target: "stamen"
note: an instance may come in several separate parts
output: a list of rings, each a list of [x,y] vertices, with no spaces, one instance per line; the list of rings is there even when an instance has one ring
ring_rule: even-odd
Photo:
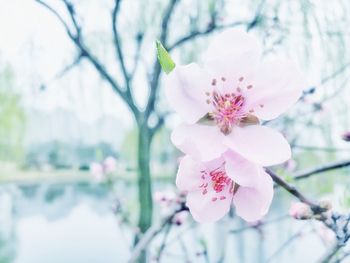
[[[260,104],[260,107],[263,108],[265,106],[262,104]]]
[[[217,197],[213,197],[212,200],[214,203],[217,199]]]
[[[206,92],[205,93],[209,98],[205,100],[207,104],[212,105],[214,109],[207,114],[217,125],[223,134],[227,135],[230,133],[235,125],[240,126],[242,123],[246,125],[245,119],[254,112],[254,108],[249,110],[244,107],[246,100],[243,95],[245,95],[243,89],[252,89],[254,85],[242,85],[242,83],[246,79],[242,76],[238,78],[239,82],[235,84],[236,86],[232,87],[230,92],[226,93],[222,93],[218,90],[214,88],[212,93]],[[217,79],[213,78],[212,83],[213,86],[217,85]],[[223,75],[219,80],[226,81],[226,79]],[[255,123],[257,118],[254,118],[254,123]],[[261,103],[260,108],[264,107]]]

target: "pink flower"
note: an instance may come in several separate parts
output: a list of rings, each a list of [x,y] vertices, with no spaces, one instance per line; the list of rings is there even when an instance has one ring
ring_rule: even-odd
[[[246,160],[237,154],[231,151],[227,151],[220,157],[211,161],[205,162],[200,162],[193,159],[188,155],[183,158],[180,164],[176,180],[176,185],[180,190],[188,192],[186,204],[195,220],[202,223],[207,223],[216,221],[223,217],[230,209],[233,203],[235,207],[237,215],[250,222],[259,220],[266,214],[271,203],[273,195],[273,183],[270,177],[261,167]]]
[[[93,176],[96,181],[101,181],[103,179],[104,175],[103,167],[100,163],[94,162],[93,161],[90,165],[90,172]]]
[[[308,205],[301,202],[297,202],[292,204],[289,210],[289,213],[293,218],[298,219],[310,219],[313,215],[313,213],[311,209]]]
[[[117,166],[117,162],[115,158],[111,156],[109,156],[104,160],[103,165],[105,174],[106,173],[111,173],[116,171]]]
[[[198,160],[205,161],[217,158],[229,148],[233,150],[252,162],[265,166],[269,166],[281,163],[289,159],[291,155],[290,145],[281,134],[267,127],[259,125],[260,120],[270,120],[279,116],[298,100],[302,93],[303,83],[301,75],[293,64],[286,60],[260,62],[261,49],[258,41],[246,33],[235,30],[227,30],[219,35],[213,40],[204,56],[203,68],[194,63],[184,66],[177,66],[167,79],[166,94],[170,105],[183,119],[186,123],[179,126],[172,134],[172,141],[180,150]]]

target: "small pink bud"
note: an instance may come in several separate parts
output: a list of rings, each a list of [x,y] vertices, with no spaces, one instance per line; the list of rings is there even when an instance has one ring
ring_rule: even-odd
[[[156,191],[153,195],[154,200],[159,203],[164,202],[167,200],[165,195],[164,192],[160,191]]]
[[[178,213],[173,217],[173,218],[172,222],[177,225],[181,225],[185,222],[188,217],[188,211],[182,211]]]
[[[322,200],[321,202],[320,200],[319,206],[327,211],[332,209],[332,202],[331,204],[330,200]]]
[[[309,219],[313,216],[313,213],[311,209],[308,205],[301,202],[297,202],[292,204],[289,210],[289,213],[293,218],[302,220]]]

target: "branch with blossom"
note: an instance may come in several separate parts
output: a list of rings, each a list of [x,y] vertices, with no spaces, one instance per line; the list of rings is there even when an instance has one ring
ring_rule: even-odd
[[[281,134],[265,126],[260,125],[260,120],[268,121],[277,117],[289,108],[300,98],[304,86],[302,76],[294,64],[286,60],[261,61],[261,45],[256,39],[244,32],[235,30],[227,30],[214,38],[204,56],[202,67],[194,63],[183,66],[176,66],[167,79],[166,84],[166,94],[170,105],[185,122],[175,129],[171,137],[173,144],[186,154],[179,166],[176,183],[179,189],[188,192],[187,204],[194,219],[200,222],[213,222],[223,217],[229,210],[232,203],[236,208],[236,213],[247,221],[256,221],[266,214],[273,198],[273,184],[271,178],[262,167],[279,164],[289,159],[291,155],[290,146]],[[299,197],[306,201],[300,193]]]
[[[204,56],[202,67],[194,63],[183,66],[176,66],[167,78],[166,85],[166,94],[170,105],[182,118],[184,122],[173,131],[171,138],[174,145],[186,155],[180,163],[177,175],[176,184],[179,189],[188,193],[186,204],[194,219],[201,223],[213,222],[222,218],[234,206],[237,215],[249,222],[259,220],[267,213],[273,197],[273,181],[303,202],[292,207],[291,214],[297,219],[316,219],[322,222],[337,235],[337,248],[348,242],[347,225],[342,228],[342,238],[338,238],[339,226],[338,219],[330,222],[330,218],[336,218],[328,202],[317,202],[310,199],[271,170],[261,168],[282,163],[291,157],[291,147],[281,135],[265,126],[260,126],[260,120],[268,121],[277,117],[289,108],[302,96],[303,82],[301,74],[293,64],[288,61],[261,62],[259,56],[261,52],[258,43],[245,33],[234,30],[228,30],[214,38]],[[294,179],[299,180],[316,174],[350,165],[349,161],[344,161],[297,174]],[[340,218],[347,217],[341,214]]]

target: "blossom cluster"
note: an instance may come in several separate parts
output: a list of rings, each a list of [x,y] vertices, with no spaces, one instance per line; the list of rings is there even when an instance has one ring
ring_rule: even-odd
[[[106,177],[106,175],[110,174],[116,171],[117,167],[117,160],[113,157],[111,156],[107,156],[101,163],[99,162],[93,162],[91,163],[89,168],[90,172],[96,181],[101,181],[105,179]]]
[[[219,220],[234,206],[237,215],[247,221],[255,221],[260,219],[268,212],[273,196],[273,182],[263,167],[280,164],[291,158],[291,148],[282,134],[266,126],[260,125],[261,121],[268,121],[276,118],[292,106],[301,97],[303,85],[302,75],[290,60],[262,60],[260,43],[257,39],[245,32],[231,29],[221,33],[213,39],[204,55],[201,65],[194,63],[176,67],[166,78],[166,94],[169,105],[179,114],[183,121],[172,133],[171,138],[174,145],[185,154],[180,163],[175,184],[179,189],[187,192],[187,205],[194,219],[199,222],[213,222]]]
[[[179,211],[184,201],[184,194],[181,192],[177,193],[169,189],[168,190],[156,191],[153,196],[155,202],[159,205],[161,213],[163,216],[167,216],[171,215],[174,211]],[[186,220],[188,215],[188,211],[184,210],[184,211],[177,212],[173,217],[172,219],[172,223],[176,225],[182,225]]]

